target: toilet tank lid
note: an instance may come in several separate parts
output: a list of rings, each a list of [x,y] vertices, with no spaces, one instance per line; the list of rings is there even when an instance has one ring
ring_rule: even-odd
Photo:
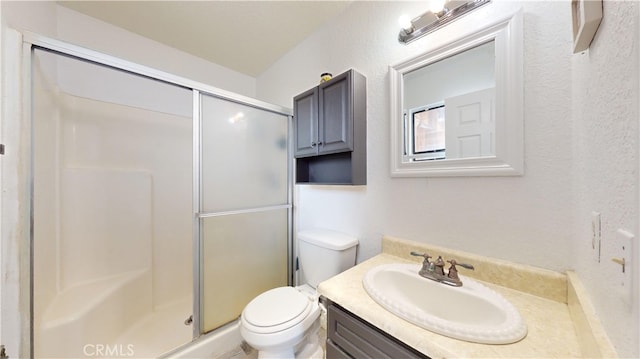
[[[325,248],[335,250],[344,250],[356,246],[358,243],[358,239],[349,235],[335,231],[323,229],[313,229],[299,232],[297,236],[299,240],[306,242]]]

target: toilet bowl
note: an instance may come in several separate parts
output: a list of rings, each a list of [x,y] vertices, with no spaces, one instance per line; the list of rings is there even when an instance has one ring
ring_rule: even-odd
[[[298,289],[291,287],[279,287],[268,291],[253,299],[244,309],[241,316],[241,334],[247,343],[257,350],[260,358],[293,358],[300,355],[302,351],[307,353],[305,357],[315,357],[322,358],[323,353],[316,335],[321,324],[318,320],[321,310],[316,300],[302,293]]]
[[[324,355],[318,336],[321,310],[315,288],[321,282],[347,269],[355,264],[355,250],[358,242],[355,238],[336,232],[325,230],[312,230],[298,233],[299,251],[299,262],[307,281],[304,285],[297,287],[280,287],[268,290],[254,298],[244,309],[241,316],[241,335],[246,342],[258,351],[258,358],[307,358],[322,359]]]

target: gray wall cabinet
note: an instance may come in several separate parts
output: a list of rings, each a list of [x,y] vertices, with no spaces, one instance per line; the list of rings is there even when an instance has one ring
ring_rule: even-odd
[[[320,85],[302,93],[294,98],[294,142],[296,166],[296,183],[323,184],[341,184],[362,185],[366,184],[366,78],[354,70],[349,70]]]
[[[328,311],[326,353],[326,359],[345,358],[373,358],[377,359],[422,358],[429,358],[419,352],[334,303],[328,300]]]

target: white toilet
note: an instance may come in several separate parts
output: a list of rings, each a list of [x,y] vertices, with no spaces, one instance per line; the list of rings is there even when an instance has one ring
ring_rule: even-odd
[[[355,265],[357,239],[335,231],[316,229],[298,233],[298,261],[302,275],[302,285],[298,287],[280,287],[269,290],[257,296],[244,309],[241,316],[241,335],[246,342],[258,351],[258,358],[323,358],[323,352],[318,339],[317,333],[320,326],[320,309],[315,289],[319,283]]]

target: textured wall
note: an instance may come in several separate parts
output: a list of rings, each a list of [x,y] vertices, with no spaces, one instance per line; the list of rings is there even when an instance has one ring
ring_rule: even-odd
[[[638,231],[637,161],[638,3],[605,1],[605,19],[590,54],[572,54],[571,10],[569,1],[539,1],[523,2],[494,0],[491,5],[477,11],[493,17],[522,8],[524,12],[524,37],[525,175],[521,177],[495,178],[457,178],[391,179],[389,175],[389,85],[388,66],[423,52],[464,29],[464,18],[407,46],[397,43],[397,18],[404,13],[415,16],[426,10],[423,2],[354,2],[347,10],[294,49],[258,78],[258,96],[264,100],[292,107],[293,96],[317,84],[320,73],[328,71],[335,75],[351,67],[363,73],[368,79],[368,185],[364,187],[296,186],[296,223],[298,229],[321,226],[349,233],[360,237],[359,261],[379,253],[382,234],[440,245],[559,271],[576,268],[589,288],[598,312],[620,354],[637,358],[638,346],[630,339],[638,337],[638,316],[616,305],[600,272],[609,267],[605,261],[598,267],[592,266],[592,254],[585,246],[590,243],[590,210],[600,210],[603,214],[603,227],[610,238],[620,226],[634,233]]]
[[[388,66],[423,52],[465,30],[465,17],[433,34],[407,45],[397,43],[398,18],[403,12],[414,16],[425,10],[421,2],[354,2],[342,16],[336,18],[289,53],[258,79],[258,96],[265,100],[291,106],[293,96],[317,84],[320,73],[327,71],[337,74],[352,67],[364,74],[368,82],[368,186],[362,187],[297,186],[297,228],[322,226],[345,231],[361,238],[360,261],[379,252],[380,237],[384,234],[442,245],[557,270],[563,270],[571,266],[566,260],[570,253],[571,219],[571,159],[569,94],[570,90],[570,57],[571,35],[568,4],[557,2],[526,3],[494,2],[472,15],[500,16],[524,7],[525,39],[525,176],[500,178],[389,178],[389,83]]]
[[[603,20],[589,51],[572,56],[572,130],[574,178],[574,226],[573,259],[577,272],[587,288],[606,328],[620,355],[626,357],[638,357],[640,353],[638,347],[638,304],[637,287],[635,296],[630,299],[619,284],[620,267],[611,261],[617,228],[621,228],[638,235],[638,83],[638,30],[639,8],[638,2],[605,1]],[[591,244],[591,211],[600,212],[602,221],[601,260],[599,264],[594,260]],[[631,265],[633,275],[638,279],[638,265]]]

